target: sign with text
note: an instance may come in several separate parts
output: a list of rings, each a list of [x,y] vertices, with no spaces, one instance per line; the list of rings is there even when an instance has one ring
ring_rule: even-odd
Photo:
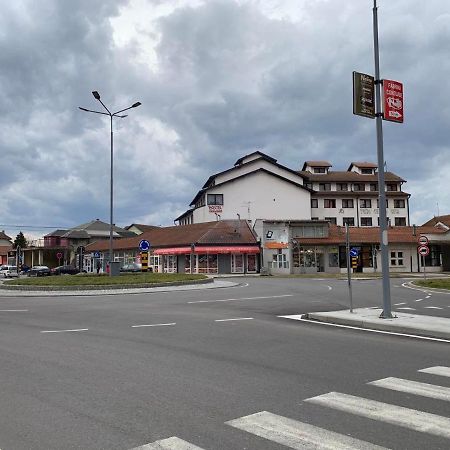
[[[209,205],[208,208],[210,213],[221,213],[223,212],[222,205]]]
[[[403,84],[397,81],[389,80],[383,80],[383,119],[400,123],[403,123],[404,113]]]
[[[142,251],[140,252],[141,270],[143,272],[147,272],[148,268],[148,252],[146,251]]]
[[[374,88],[375,84],[373,76],[353,71],[353,114],[371,118],[375,118],[375,92]]]

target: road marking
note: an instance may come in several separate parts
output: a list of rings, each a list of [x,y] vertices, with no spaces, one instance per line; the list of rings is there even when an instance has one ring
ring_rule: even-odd
[[[442,307],[432,306],[425,306],[424,309],[435,309],[440,310],[444,309]]]
[[[425,297],[426,299],[431,298],[431,295],[429,295]]]
[[[419,299],[414,300],[417,302],[423,301],[423,298]]]
[[[3,310],[0,310],[0,312],[27,312],[30,310],[26,309],[7,309]]]
[[[294,295],[292,294],[285,294],[287,295],[269,296],[254,297],[240,298],[223,299],[219,300],[204,300],[186,302],[189,304],[200,303],[227,302],[234,301],[252,300],[259,299],[267,299],[278,298],[291,297]]]
[[[172,326],[177,324],[175,323],[161,323],[159,324],[143,324],[130,326],[133,328],[148,327],[153,327],[168,326]]]
[[[332,287],[328,285],[327,286],[329,290],[332,290]]]
[[[69,329],[65,330],[52,330],[40,331],[40,333],[60,333],[73,332],[88,331],[88,329]]]
[[[425,340],[429,340],[433,341],[440,342],[450,343],[450,340],[443,339],[424,336],[408,334],[388,331],[378,330],[358,327],[347,325],[336,324],[332,323],[315,321],[315,320],[304,319],[299,315],[294,315],[290,316],[276,316],[279,318],[283,318],[295,320],[312,324],[317,325],[331,326],[333,327],[351,329],[361,331],[398,336],[406,337]]]
[[[450,401],[450,387],[439,386],[431,384],[391,377],[386,378],[367,383],[367,384],[393,390],[417,395],[441,400]]]
[[[434,367],[426,368],[418,370],[420,372],[436,375],[448,377],[450,377],[450,367],[440,366],[436,366]]]
[[[394,405],[336,392],[332,392],[305,400],[307,402],[316,404],[372,419],[381,421],[413,430],[447,438],[450,438],[450,418]]]
[[[382,447],[305,423],[300,422],[289,418],[273,414],[267,411],[263,411],[226,422],[226,424],[252,434],[293,449],[314,449],[318,450],[333,449],[344,450],[344,449],[379,450],[384,449]]]
[[[396,308],[396,310],[411,310],[415,311],[417,309],[410,307],[398,307],[400,308]]]
[[[395,306],[405,305],[407,303],[405,302],[400,302],[402,303],[397,303],[393,305]]]
[[[171,437],[166,439],[156,441],[152,443],[137,447],[131,450],[203,450],[203,449],[183,440],[176,437]]]
[[[214,321],[216,322],[220,322],[235,321],[252,320],[254,319],[252,318],[231,318],[229,319],[218,319]]]

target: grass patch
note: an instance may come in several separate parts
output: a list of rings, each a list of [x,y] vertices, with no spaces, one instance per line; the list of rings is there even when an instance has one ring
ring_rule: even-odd
[[[419,280],[414,282],[414,284],[424,287],[441,289],[445,289],[450,290],[450,279],[433,279],[431,280]]]
[[[207,276],[200,274],[184,274],[178,273],[174,274],[162,273],[135,273],[131,274],[120,274],[119,276],[111,277],[106,274],[98,275],[85,274],[81,275],[63,275],[43,277],[34,277],[10,280],[4,282],[4,285],[44,286],[80,286],[123,285],[132,285],[141,284],[146,285],[160,283],[182,282],[186,281],[207,279]]]

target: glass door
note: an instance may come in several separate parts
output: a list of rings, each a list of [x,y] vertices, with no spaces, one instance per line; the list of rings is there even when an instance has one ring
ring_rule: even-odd
[[[257,261],[256,254],[248,254],[247,257],[247,273],[256,273],[257,271]]]
[[[244,273],[244,255],[242,254],[232,254],[231,257],[231,272],[234,273]]]

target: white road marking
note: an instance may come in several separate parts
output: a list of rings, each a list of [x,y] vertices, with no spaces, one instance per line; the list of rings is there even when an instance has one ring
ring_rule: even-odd
[[[418,372],[421,372],[436,375],[448,377],[450,377],[450,367],[440,366],[436,366],[434,367],[426,368],[418,370]]]
[[[332,287],[328,285],[327,286],[329,290],[332,290]]]
[[[425,306],[424,309],[435,309],[440,310],[444,309],[442,307],[432,306]]]
[[[418,302],[423,301],[422,297],[421,299],[417,299],[414,301]]]
[[[40,331],[40,333],[60,333],[73,332],[88,331],[88,329],[69,329],[65,330],[52,330]]]
[[[166,439],[156,441],[152,443],[137,447],[131,450],[203,450],[203,449],[183,440],[176,437],[171,437]]]
[[[393,390],[417,395],[441,400],[450,401],[450,387],[441,386],[425,383],[402,379],[393,377],[386,378],[367,383],[367,384]]]
[[[429,295],[425,297],[426,299],[431,298],[431,295]]]
[[[147,324],[135,325],[131,326],[132,328],[149,327],[169,326],[177,325],[175,324],[177,323],[161,323],[159,324]]]
[[[394,405],[336,392],[332,392],[305,400],[307,402],[316,404],[372,419],[381,421],[413,430],[447,438],[450,438],[450,418]]]
[[[432,341],[450,343],[450,340],[443,339],[424,336],[408,334],[395,332],[378,330],[358,327],[348,325],[344,325],[325,322],[322,322],[306,319],[301,318],[301,315],[294,315],[290,316],[278,316],[276,317],[301,321],[316,325],[332,326],[333,327],[351,329],[360,331],[371,332],[375,333],[399,336]]]
[[[200,303],[227,302],[234,301],[252,300],[259,299],[267,299],[278,298],[291,297],[294,295],[292,294],[285,294],[287,295],[269,296],[254,297],[240,298],[223,299],[219,300],[204,300],[186,302],[189,304]]]
[[[406,303],[407,302],[403,302],[394,304],[396,306],[405,305]]]
[[[226,422],[225,423],[231,426],[285,446],[289,448],[302,450],[307,449],[323,450],[328,449],[345,450],[343,449],[380,450],[384,448],[382,447],[305,423],[271,413],[266,411],[263,411]]]
[[[417,309],[410,307],[399,307],[395,309],[398,310],[411,310],[415,311]]]
[[[27,312],[30,310],[26,309],[7,309],[3,310],[0,310],[0,312]]]
[[[219,322],[236,321],[249,320],[253,320],[253,318],[232,318],[228,319],[216,319],[215,322]]]

